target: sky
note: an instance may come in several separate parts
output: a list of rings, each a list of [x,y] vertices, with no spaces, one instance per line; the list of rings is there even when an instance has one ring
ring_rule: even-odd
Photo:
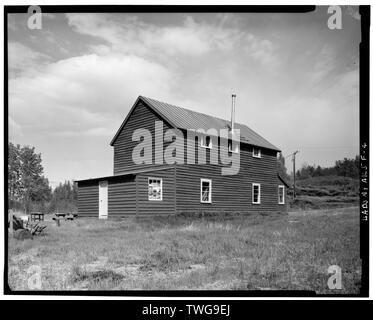
[[[137,97],[141,95],[225,119],[230,119],[231,94],[236,93],[236,121],[247,125],[282,150],[284,157],[297,150],[297,168],[304,164],[332,166],[336,160],[355,156],[359,149],[359,44],[361,35],[360,20],[357,7],[342,7],[342,30],[329,30],[327,23],[329,16],[326,6],[319,6],[314,12],[298,14],[272,13],[185,13],[52,14],[42,13],[42,29],[27,29],[27,14],[8,14],[9,117],[9,138],[12,143],[34,146],[42,155],[44,171],[52,186],[64,181],[111,175],[113,171],[113,149],[109,144]],[[286,157],[286,167],[291,171],[291,157]]]

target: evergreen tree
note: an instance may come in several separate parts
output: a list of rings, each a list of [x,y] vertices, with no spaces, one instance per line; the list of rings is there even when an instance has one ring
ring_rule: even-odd
[[[76,212],[77,208],[77,187],[75,183],[66,180],[63,184],[61,183],[55,188],[52,195],[52,199],[50,205],[50,211],[55,212]]]

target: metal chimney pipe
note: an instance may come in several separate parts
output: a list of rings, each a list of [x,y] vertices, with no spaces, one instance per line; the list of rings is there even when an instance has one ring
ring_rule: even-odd
[[[235,117],[235,102],[236,94],[232,94],[232,99],[231,116],[231,130],[232,134],[234,133],[234,129]]]

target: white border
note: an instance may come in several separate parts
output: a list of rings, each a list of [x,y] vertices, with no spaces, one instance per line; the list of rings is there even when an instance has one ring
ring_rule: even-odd
[[[146,297],[132,296],[118,297],[112,296],[108,297],[98,296],[62,296],[57,294],[49,296],[27,295],[22,295],[4,296],[2,288],[0,300],[102,300],[169,300],[170,298],[166,296],[166,290],[164,297],[160,297],[144,296]],[[217,301],[222,300],[373,300],[373,277],[369,276],[369,294],[370,298],[354,297],[331,297],[327,298],[323,297],[228,297],[193,297],[193,300],[213,300]],[[200,5],[202,1],[192,0],[124,0],[111,0],[110,4],[115,5],[180,5]],[[203,5],[279,5],[278,2],[267,0],[258,1],[236,0],[204,0]],[[312,2],[315,5],[351,5],[351,1],[343,0],[317,0]],[[35,5],[34,1],[10,0],[4,0],[2,5]],[[289,0],[281,4],[286,5],[309,5],[310,1],[300,0]],[[0,236],[0,264],[4,267],[4,237]],[[80,0],[78,4],[85,5],[104,5],[103,1],[91,0]],[[76,0],[54,0],[54,5],[76,5]],[[4,195],[4,173],[2,169],[0,175],[2,182],[0,186],[1,195]],[[3,29],[4,23],[4,6],[1,6],[0,23]],[[4,149],[4,141],[3,130],[1,130],[0,137],[0,142],[2,153]],[[50,1],[46,0],[39,0],[37,5],[51,5]],[[370,235],[370,255],[372,258],[373,250],[373,237]],[[365,0],[361,0],[358,5],[371,5],[371,1]],[[371,53],[370,58],[370,76],[373,72],[373,60]],[[190,297],[172,297],[173,300],[190,300]],[[372,259],[370,258],[369,267],[371,276],[373,273],[373,268]],[[4,219],[0,219],[0,227],[3,232],[4,229]],[[1,124],[4,124],[4,113],[1,111],[0,116]],[[370,47],[373,43],[373,33],[371,29],[370,36]],[[0,205],[4,209],[4,198],[0,196]],[[4,44],[4,30],[1,31],[1,43]],[[1,167],[4,167],[4,156],[0,158]],[[369,166],[373,169],[373,157],[371,156]],[[4,277],[0,277],[0,285],[3,289],[3,284]],[[2,59],[1,68],[4,75],[4,59]],[[370,81],[370,92],[373,92],[373,81]],[[373,123],[373,113],[370,111],[370,123]],[[373,141],[373,130],[370,130],[370,141]],[[370,218],[369,229],[372,230],[373,224]],[[2,94],[1,98],[4,102],[4,91],[1,90]],[[373,199],[373,193],[370,189],[370,199]],[[148,294],[151,295],[151,290]],[[2,56],[4,51],[2,50]]]
[[[284,205],[285,203],[285,186],[283,185],[278,185],[278,204]],[[283,198],[282,197],[283,201],[281,203],[280,201],[280,189],[282,189],[282,196]]]
[[[203,203],[210,203],[211,205],[212,201],[212,180],[210,179],[201,178],[200,181],[200,202]],[[203,182],[208,182],[209,184],[209,200],[207,201],[203,201],[202,198],[202,186]]]
[[[252,204],[261,204],[261,184],[257,183],[252,183]],[[258,202],[254,202],[254,187],[257,186],[259,187],[258,198]]]
[[[148,177],[148,187],[147,185],[148,191],[148,201],[163,201],[163,179],[158,177]],[[149,181],[151,180],[160,180],[161,196],[161,198],[159,199],[150,199],[149,196]]]
[[[257,147],[253,147],[252,153],[252,157],[257,158],[261,158],[261,148]],[[255,155],[254,150],[257,149],[258,151],[258,155]]]

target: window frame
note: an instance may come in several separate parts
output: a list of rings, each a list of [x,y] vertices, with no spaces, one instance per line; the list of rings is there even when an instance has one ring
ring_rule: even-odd
[[[158,177],[148,177],[148,201],[163,201],[163,179]],[[150,180],[160,180],[160,184],[161,194],[160,199],[150,199],[149,196],[149,184]]]
[[[202,135],[201,137],[201,141],[200,143],[201,147],[209,149],[212,149],[212,139],[210,135]],[[210,142],[209,145],[206,145],[206,138],[208,137],[210,138]]]
[[[253,157],[257,158],[261,158],[261,149],[257,147],[253,147],[252,154]],[[254,150],[257,149],[258,151],[258,155],[255,155],[255,154]]]
[[[252,204],[261,204],[261,184],[259,183],[252,183]],[[255,187],[258,187],[258,202],[254,202],[254,191]]]
[[[238,142],[236,146],[237,146],[237,150],[233,150],[233,140],[228,140],[228,151],[234,153],[240,153],[240,149],[239,146],[240,142]]]
[[[278,204],[284,205],[285,203],[285,186],[283,185],[278,185]],[[280,202],[280,189],[282,189],[282,202]]]
[[[200,202],[203,203],[212,203],[212,179],[200,178]],[[209,184],[209,200],[207,201],[203,201],[202,197],[203,197],[202,189],[203,183],[204,182],[208,182]]]

